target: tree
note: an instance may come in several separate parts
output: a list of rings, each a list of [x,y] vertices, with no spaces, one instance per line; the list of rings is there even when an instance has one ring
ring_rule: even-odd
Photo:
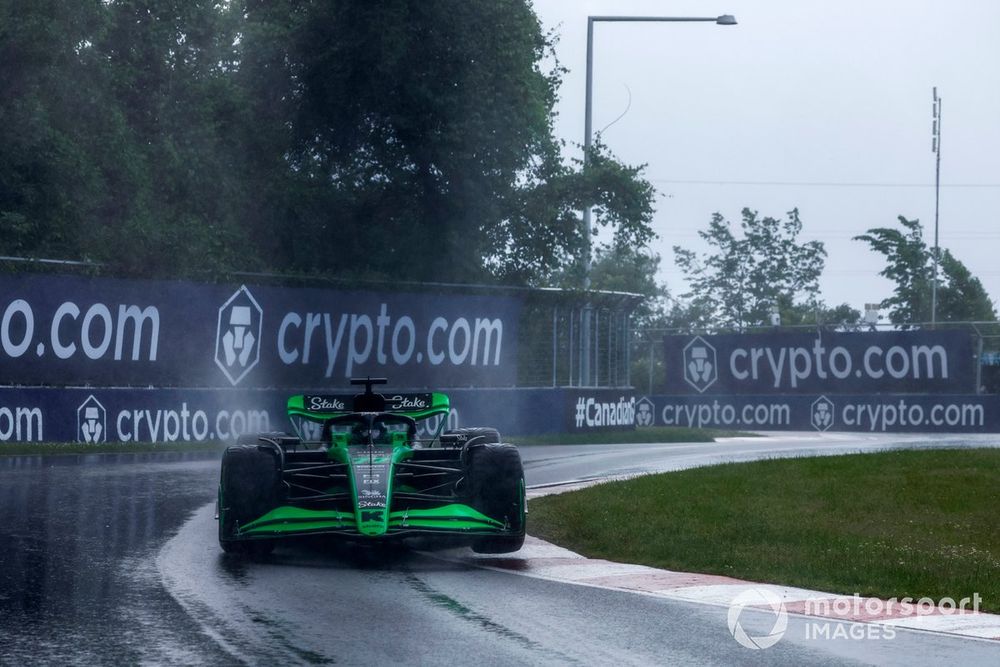
[[[328,1],[86,0],[75,3],[2,3],[0,15],[0,253],[94,260],[120,276],[200,275],[243,269],[355,278],[541,284],[581,262],[584,249],[579,213],[586,205],[597,208],[597,225],[611,228],[616,242],[643,246],[651,239],[652,189],[639,168],[623,165],[598,143],[586,167],[565,163],[551,126],[562,68],[542,69],[552,46],[527,0],[463,3],[441,0]]]
[[[867,242],[872,250],[885,256],[887,264],[880,274],[897,284],[892,295],[881,302],[882,307],[888,308],[890,321],[897,324],[912,324],[932,321],[933,253],[923,240],[923,229],[918,219],[910,220],[898,215],[898,221],[902,228],[873,228],[854,239]],[[980,281],[971,274],[962,262],[945,249],[940,256],[939,271],[937,321],[996,321],[994,306]]]
[[[244,178],[245,145],[241,140],[242,125],[250,120],[243,113],[243,100],[232,79],[238,66],[235,42],[242,17],[224,4],[197,0],[117,0],[105,4],[105,27],[93,39],[93,48],[106,81],[106,107],[119,121],[121,139],[116,147],[129,171],[128,181],[108,183],[111,203],[100,225],[92,225],[85,253],[112,266],[116,272],[134,275],[185,275],[239,268],[254,251],[241,232],[244,212],[258,205]],[[115,163],[115,156],[104,154],[102,163]]]
[[[96,192],[103,178],[98,160],[92,155],[86,121],[99,112],[101,83],[94,71],[86,66],[88,37],[100,26],[101,10],[98,2],[62,3],[4,3],[0,8],[0,134],[0,250],[3,254],[57,257],[76,254],[81,229],[101,208]]]
[[[823,270],[826,253],[823,243],[816,241],[798,242],[802,226],[797,209],[792,209],[783,221],[769,217],[759,218],[757,212],[746,208],[742,210],[741,236],[734,235],[731,224],[720,214],[714,214],[707,230],[698,233],[713,250],[700,256],[693,251],[674,246],[677,262],[688,280],[691,288],[683,297],[689,300],[688,310],[701,321],[691,323],[699,327],[743,329],[747,327],[769,323],[772,307],[778,307],[783,323],[789,323],[798,309],[814,310],[818,301],[818,279]]]
[[[233,268],[248,248],[239,233],[242,207],[249,205],[240,171],[242,147],[235,139],[241,106],[232,84],[235,15],[218,3],[140,0],[90,1],[75,3],[12,3],[0,10],[0,83],[5,93],[0,106],[0,248],[6,254],[92,260],[116,274],[147,276],[197,274]]]
[[[241,72],[257,117],[265,120],[258,132],[263,150],[254,157],[273,178],[266,208],[252,219],[252,234],[274,265],[328,273],[427,280],[476,281],[495,279],[515,283],[539,283],[564,266],[578,262],[582,247],[578,210],[594,203],[605,210],[600,222],[614,226],[617,237],[644,243],[650,239],[652,188],[639,178],[639,168],[623,167],[598,146],[586,172],[564,165],[552,131],[552,116],[561,69],[543,72],[540,65],[551,46],[526,0],[460,4],[444,0],[359,2],[247,2]]]
[[[846,303],[831,307],[819,300],[811,304],[801,304],[788,310],[788,320],[782,320],[782,325],[801,325],[812,324],[830,326],[842,326],[857,325],[861,321],[862,312]]]
[[[626,245],[613,244],[596,248],[590,276],[592,289],[633,293],[645,297],[632,312],[633,328],[642,328],[662,326],[666,311],[666,300],[670,297],[666,285],[657,282],[656,278],[662,258],[656,253]]]

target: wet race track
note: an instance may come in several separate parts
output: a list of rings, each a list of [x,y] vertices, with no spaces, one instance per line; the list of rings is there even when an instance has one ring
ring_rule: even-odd
[[[420,552],[347,548],[321,540],[280,547],[264,562],[241,562],[223,558],[217,546],[213,504],[218,473],[217,457],[180,455],[0,458],[0,545],[0,664],[357,664],[449,662],[453,664],[771,664],[775,663],[1000,664],[1000,644],[903,630],[891,641],[796,641],[791,635],[765,652],[740,647],[728,631],[725,608],[540,579],[478,568],[458,560]],[[719,461],[885,448],[995,444],[992,439],[826,435],[731,440],[714,444],[523,447],[528,485],[543,485],[603,475],[677,469]]]

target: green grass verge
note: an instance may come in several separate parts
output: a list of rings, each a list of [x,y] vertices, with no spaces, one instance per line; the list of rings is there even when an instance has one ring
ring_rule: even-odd
[[[138,443],[97,443],[93,444],[77,443],[18,443],[0,443],[0,456],[32,456],[71,455],[113,453],[191,452],[198,451],[222,452],[229,443],[213,442]]]
[[[675,570],[726,575],[754,581],[778,583],[831,592],[888,597],[962,598],[979,592],[984,610],[1000,612],[1000,449],[905,451],[726,464],[600,485],[583,490],[531,500],[528,532],[588,556]]]
[[[567,434],[553,434],[530,436],[510,436],[508,440],[520,445],[602,444],[635,443],[714,442],[715,438],[743,436],[755,436],[753,433],[677,427],[649,427],[632,430],[590,431]]]

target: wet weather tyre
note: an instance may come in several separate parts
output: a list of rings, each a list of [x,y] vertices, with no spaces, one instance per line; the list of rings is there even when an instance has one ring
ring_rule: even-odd
[[[507,553],[519,550],[523,544],[525,536],[525,504],[523,467],[517,447],[509,444],[487,443],[470,450],[466,470],[471,506],[491,518],[504,523],[507,530],[505,534],[479,538],[472,545],[473,551],[480,553]]]
[[[470,453],[473,449],[477,449],[488,444],[500,443],[501,441],[499,432],[495,428],[481,427],[466,427],[445,431],[443,435],[454,437],[461,445],[462,449],[460,459],[464,465],[468,465],[470,458]]]
[[[276,454],[270,447],[257,447],[257,437],[246,436],[241,436],[237,445],[228,447],[223,456],[219,492],[219,539],[221,548],[227,553],[254,555],[263,555],[271,551],[274,546],[274,540],[242,540],[235,538],[238,527],[260,517],[280,504],[281,474]]]

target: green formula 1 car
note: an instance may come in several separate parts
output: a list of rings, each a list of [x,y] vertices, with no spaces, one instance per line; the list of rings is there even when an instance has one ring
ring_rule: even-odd
[[[274,432],[242,437],[224,452],[218,498],[219,540],[227,553],[267,554],[280,538],[327,533],[359,541],[375,542],[423,536],[437,536],[441,545],[467,544],[479,553],[504,553],[518,550],[524,542],[526,506],[523,468],[517,448],[500,442],[498,431],[486,427],[443,431],[451,407],[447,396],[441,393],[383,395],[371,389],[386,379],[352,379],[351,384],[365,384],[365,392],[354,396],[300,395],[288,399],[288,416],[320,424],[323,432],[319,442]],[[416,421],[438,416],[440,425],[433,438],[418,440]]]

